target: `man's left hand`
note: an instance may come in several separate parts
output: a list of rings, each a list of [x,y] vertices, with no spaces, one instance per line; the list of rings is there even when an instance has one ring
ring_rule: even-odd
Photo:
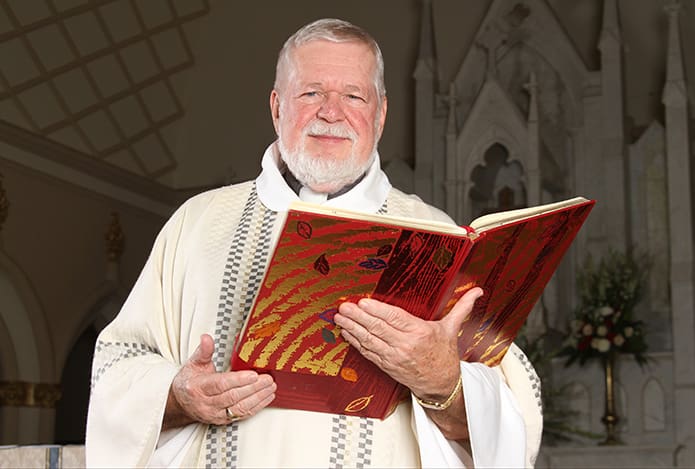
[[[374,363],[394,379],[407,387],[418,397],[435,400],[445,399],[451,392],[460,376],[458,337],[463,321],[472,309],[476,299],[482,295],[482,289],[476,287],[465,294],[444,318],[434,321],[423,320],[400,308],[373,299],[363,298],[357,304],[348,302],[341,304],[334,321],[342,328],[342,336],[366,358]]]

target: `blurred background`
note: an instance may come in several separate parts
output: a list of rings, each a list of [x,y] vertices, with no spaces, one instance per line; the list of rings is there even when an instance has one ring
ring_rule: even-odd
[[[543,378],[549,430],[539,465],[575,467],[579,465],[666,466],[695,464],[695,324],[693,308],[692,160],[694,153],[695,53],[695,0],[354,0],[347,2],[258,0],[251,2],[213,0],[0,0],[0,445],[47,445],[61,452],[63,445],[76,445],[77,453],[63,452],[63,462],[81,455],[93,348],[98,332],[114,317],[136,279],[159,229],[177,206],[192,194],[257,176],[262,152],[275,139],[268,106],[277,55],[285,39],[302,25],[322,17],[344,18],[369,30],[383,49],[388,100],[387,124],[379,148],[383,166],[396,186],[444,209],[461,224],[488,212],[543,203],[579,195],[597,200],[597,206],[527,324],[523,340]],[[640,367],[627,353],[616,359],[614,405],[620,422],[612,430],[604,426],[607,372],[600,361],[566,367],[555,355],[567,342],[583,294],[576,281],[589,255],[598,260],[609,251],[638,253],[646,259],[643,291],[633,313],[643,322],[649,365]],[[621,445],[598,445],[611,430],[620,435]]]

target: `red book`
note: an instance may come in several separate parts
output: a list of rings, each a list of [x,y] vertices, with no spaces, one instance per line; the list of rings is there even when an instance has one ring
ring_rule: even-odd
[[[398,306],[424,319],[435,320],[444,316],[467,290],[478,285],[485,291],[464,323],[459,341],[461,360],[482,362],[492,367],[500,362],[589,213],[595,202],[581,197],[547,205],[486,215],[475,220],[469,228],[422,220],[373,215],[301,203],[291,207],[252,309],[232,351],[231,369],[252,369],[273,375],[278,387],[272,406],[385,419],[409,391],[363,357],[341,337],[333,318],[340,303],[370,297]]]

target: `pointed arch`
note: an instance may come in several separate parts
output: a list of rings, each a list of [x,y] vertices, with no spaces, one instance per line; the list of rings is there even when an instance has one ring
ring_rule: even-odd
[[[0,298],[4,299],[0,305],[0,323],[7,340],[0,341],[0,354],[4,359],[0,368],[0,381],[43,383],[55,383],[55,365],[53,348],[43,310],[32,285],[23,270],[0,248]],[[52,439],[53,412],[21,407],[3,409],[2,428],[3,443],[35,443]]]
[[[91,369],[94,350],[98,334],[116,315],[122,306],[125,297],[124,293],[117,283],[108,280],[90,294],[85,297],[81,315],[82,319],[73,331],[69,347],[61,354],[60,365],[60,381],[64,396],[56,405],[55,428],[54,426],[55,441],[60,444],[84,444],[86,420],[90,388]]]
[[[658,381],[651,376],[644,385],[641,398],[642,430],[646,432],[659,431],[664,431],[666,428],[666,405],[664,389]]]

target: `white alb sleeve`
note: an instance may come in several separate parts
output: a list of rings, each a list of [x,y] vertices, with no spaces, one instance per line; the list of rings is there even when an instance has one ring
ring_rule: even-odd
[[[483,467],[488,468],[520,468],[525,466],[526,437],[525,424],[515,398],[503,380],[499,371],[479,363],[461,362],[461,372],[472,455],[468,454],[457,442],[447,440],[416,400],[412,397],[415,430],[420,448],[421,463],[423,468]]]

